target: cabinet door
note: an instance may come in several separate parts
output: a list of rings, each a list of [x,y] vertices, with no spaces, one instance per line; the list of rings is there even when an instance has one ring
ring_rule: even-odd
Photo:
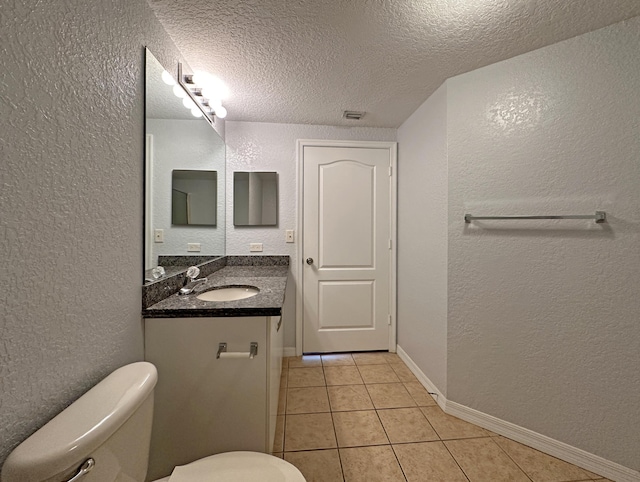
[[[273,452],[273,448],[277,421],[279,396],[280,392],[280,379],[282,367],[283,348],[284,340],[282,321],[282,316],[270,317],[271,332],[270,333],[270,348],[269,387],[269,422],[268,439],[267,444],[269,453]]]
[[[155,393],[154,419],[148,480],[153,480],[170,474],[174,466],[184,464],[212,454],[236,450],[267,451],[267,371],[269,352],[267,341],[268,319],[264,317],[241,318],[145,319],[145,359],[156,365],[159,375]],[[215,358],[220,342],[227,342],[227,352],[249,352],[250,342],[258,342],[258,355],[254,358]]]

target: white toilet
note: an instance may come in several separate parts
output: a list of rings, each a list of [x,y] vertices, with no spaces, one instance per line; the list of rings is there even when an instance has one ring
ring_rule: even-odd
[[[153,394],[157,379],[156,367],[148,362],[137,362],[116,370],[21,444],[7,458],[0,475],[0,482],[144,482],[146,477],[153,415]],[[277,457],[257,452],[229,452],[210,456],[176,468],[171,475],[155,482],[305,482],[304,476],[293,465]]]

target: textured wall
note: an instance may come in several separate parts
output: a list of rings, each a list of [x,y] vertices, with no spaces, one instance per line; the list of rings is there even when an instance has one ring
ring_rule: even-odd
[[[233,199],[233,171],[277,171],[279,176],[278,195],[278,225],[274,227],[233,227],[233,203],[227,202],[227,255],[249,255],[249,243],[258,242],[263,244],[263,254],[291,255],[292,266],[296,263],[298,238],[296,205],[297,191],[296,139],[360,140],[395,141],[396,129],[368,128],[355,128],[309,125],[236,122],[227,121],[225,127],[227,150],[227,200]],[[290,316],[285,318],[285,347],[295,347],[295,316]],[[288,228],[296,230],[296,243],[292,244],[285,243],[285,232]],[[292,276],[289,282],[295,283],[296,270],[292,269]],[[288,292],[287,297],[288,302],[294,301]],[[287,311],[291,313],[289,306]]]
[[[640,324],[640,256],[640,130],[640,18],[634,19],[448,80],[449,238],[448,396],[452,400],[567,443],[636,470],[640,469]],[[597,209],[608,211],[608,224],[597,225],[593,221],[487,222],[465,225],[463,215],[574,213],[592,213]]]
[[[398,344],[423,371],[442,393],[446,396],[447,344],[447,245],[448,235],[447,134],[447,87],[444,83],[400,128],[397,135],[399,147],[398,194]]]
[[[143,46],[148,44],[162,62],[175,63],[180,56],[144,0],[88,1],[56,2],[15,1],[3,2],[0,31],[0,142],[2,165],[0,172],[0,256],[3,262],[0,278],[0,464],[11,449],[114,368],[143,357],[141,316],[143,169]]]
[[[164,229],[164,243],[150,243],[154,255],[152,267],[157,265],[157,255],[179,255],[196,254],[187,252],[187,243],[201,243],[201,254],[225,254],[225,183],[225,149],[222,141],[205,120],[149,119],[146,126],[147,132],[153,135],[153,163],[152,190],[153,194],[152,229]],[[172,226],[171,220],[172,169],[199,170],[216,170],[218,174],[217,223],[215,227],[195,226]]]

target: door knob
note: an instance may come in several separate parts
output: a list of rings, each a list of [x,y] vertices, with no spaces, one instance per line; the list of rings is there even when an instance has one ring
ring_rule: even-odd
[[[309,265],[312,265],[314,261],[313,258],[310,257],[306,259],[306,263]]]

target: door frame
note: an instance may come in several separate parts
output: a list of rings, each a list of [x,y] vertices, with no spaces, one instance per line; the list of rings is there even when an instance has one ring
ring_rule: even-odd
[[[296,279],[296,356],[302,355],[303,345],[303,269],[302,248],[304,239],[303,206],[303,153],[305,147],[377,148],[389,150],[390,166],[391,172],[389,177],[390,187],[390,237],[391,241],[389,275],[390,296],[389,301],[389,308],[391,319],[389,330],[389,352],[396,352],[397,334],[397,142],[381,141],[360,141],[330,140],[298,139],[296,152],[297,188],[296,202],[298,234],[295,252],[296,254],[294,271]]]

